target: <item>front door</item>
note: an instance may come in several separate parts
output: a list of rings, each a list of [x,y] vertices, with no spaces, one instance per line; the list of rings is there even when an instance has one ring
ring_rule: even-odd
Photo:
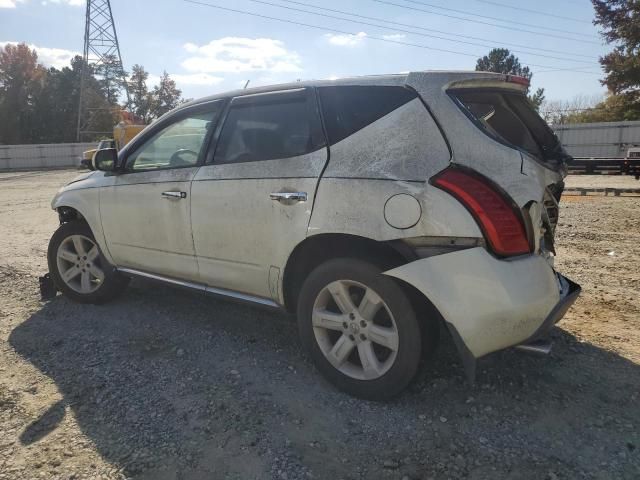
[[[100,196],[101,218],[108,249],[116,265],[141,271],[181,279],[197,281],[198,274],[191,229],[191,182],[195,175],[205,150],[204,146],[210,138],[223,102],[214,102],[187,110],[171,117],[162,123],[126,155],[124,172],[112,177],[112,185],[101,188]]]
[[[297,89],[287,91],[237,97],[232,100],[219,136],[215,153],[198,172],[192,184],[192,210],[194,242],[202,281],[211,286],[280,300],[279,278],[290,253],[306,236],[317,183],[327,160],[327,152],[314,89]]]

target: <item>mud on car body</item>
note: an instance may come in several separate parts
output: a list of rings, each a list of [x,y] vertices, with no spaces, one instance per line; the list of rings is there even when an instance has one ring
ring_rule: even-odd
[[[49,265],[53,279],[61,291],[77,301],[102,302],[117,296],[131,276],[144,277],[297,313],[300,336],[319,370],[339,388],[363,398],[384,399],[399,393],[414,377],[421,358],[435,348],[441,324],[450,330],[471,378],[478,358],[503,348],[540,342],[578,296],[580,287],[553,270],[554,239],[567,156],[554,135],[526,101],[526,81],[518,77],[478,72],[417,72],[408,74],[298,83],[232,92],[195,101],[172,111],[144,131],[120,152],[101,150],[94,156],[96,171],[61,189],[51,205],[60,213],[61,226],[50,242]]]

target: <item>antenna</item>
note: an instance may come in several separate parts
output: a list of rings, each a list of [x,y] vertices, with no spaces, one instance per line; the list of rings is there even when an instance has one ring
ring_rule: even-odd
[[[84,40],[83,62],[80,83],[80,93],[79,98],[76,140],[80,142],[84,134],[109,133],[105,132],[87,131],[95,111],[105,109],[88,109],[87,104],[86,93],[87,78],[101,65],[109,66],[122,80],[128,104],[130,100],[126,76],[124,72],[116,30],[111,8],[110,0],[86,0],[86,14]]]

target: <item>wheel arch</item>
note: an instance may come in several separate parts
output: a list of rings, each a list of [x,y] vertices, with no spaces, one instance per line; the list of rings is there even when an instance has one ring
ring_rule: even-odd
[[[84,221],[90,228],[103,254],[109,262],[113,264],[113,260],[110,254],[102,227],[100,216],[99,201],[99,188],[88,188],[90,189],[73,190],[62,192],[55,197],[51,205],[57,213],[59,217],[60,224],[72,221]]]
[[[416,259],[415,254],[406,244],[400,241],[377,241],[357,235],[338,233],[323,233],[308,237],[297,245],[290,255],[284,270],[282,285],[282,290],[284,305],[287,311],[293,314],[296,310],[298,298],[302,284],[311,271],[324,262],[333,258],[346,257],[356,258],[372,262],[384,270],[391,269],[410,262]],[[408,287],[414,288],[404,282],[400,282]]]

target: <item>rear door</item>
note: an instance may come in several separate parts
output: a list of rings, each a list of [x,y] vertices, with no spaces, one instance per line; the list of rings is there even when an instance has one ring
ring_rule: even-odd
[[[290,253],[306,236],[317,184],[327,161],[327,150],[314,89],[307,88],[236,97],[231,100],[226,117],[218,135],[216,150],[208,155],[207,164],[199,170],[192,185],[192,199],[193,237],[201,280],[209,286],[237,291],[280,301],[279,278]]]

